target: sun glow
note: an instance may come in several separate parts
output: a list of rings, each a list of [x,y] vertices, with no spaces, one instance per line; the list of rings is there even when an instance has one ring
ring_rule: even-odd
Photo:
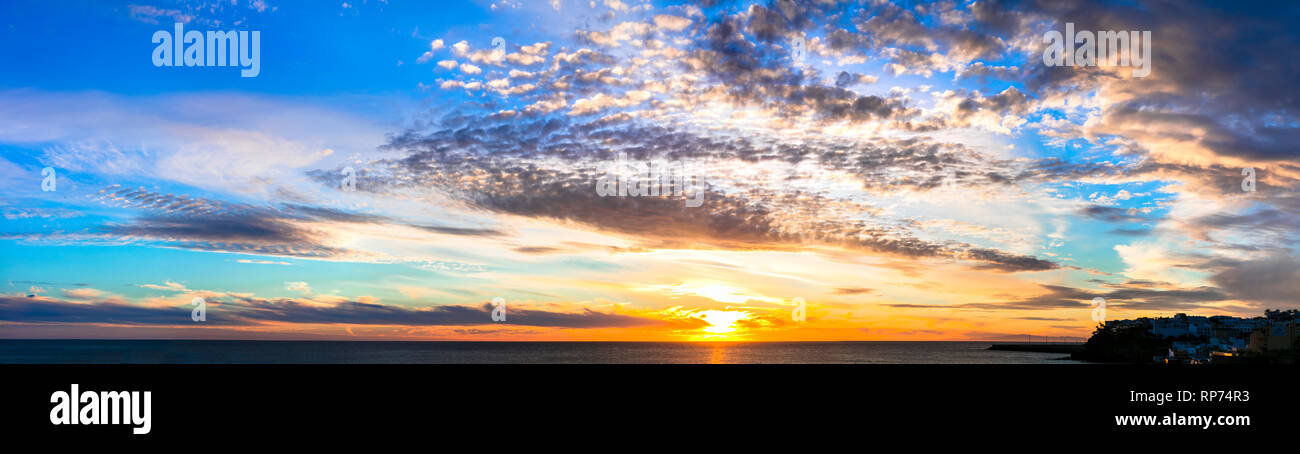
[[[741,320],[746,320],[751,318],[751,313],[740,311],[714,310],[705,310],[697,313],[697,316],[710,324],[710,326],[703,328],[703,331],[714,334],[729,334],[735,332],[738,328],[735,324]]]
[[[752,300],[777,303],[781,300],[760,295],[743,288],[713,283],[688,283],[668,286],[655,286],[651,288],[664,290],[673,295],[693,295],[711,299],[719,302],[731,304],[740,304]]]

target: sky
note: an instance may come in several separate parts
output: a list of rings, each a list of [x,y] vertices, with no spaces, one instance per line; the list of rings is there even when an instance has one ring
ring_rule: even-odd
[[[1300,160],[1300,5],[1293,2],[1075,1],[769,1],[641,2],[622,0],[288,2],[273,0],[0,2],[0,185],[0,338],[697,341],[994,340],[1041,336],[1087,336],[1101,320],[1180,314],[1249,316],[1300,306]],[[219,67],[157,64],[157,34],[183,30],[257,32],[257,75],[242,77],[246,65]],[[1060,65],[1047,58],[1050,32],[1064,33],[1069,30],[1151,36],[1129,61]],[[1143,53],[1150,73],[1138,77]]]

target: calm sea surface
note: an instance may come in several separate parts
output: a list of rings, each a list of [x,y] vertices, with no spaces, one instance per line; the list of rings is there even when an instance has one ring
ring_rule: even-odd
[[[484,363],[576,364],[611,363],[729,363],[786,364],[819,363],[907,364],[1058,364],[1079,362],[1061,359],[1067,354],[990,351],[988,342],[767,342],[733,343],[549,342],[390,342],[342,341],[86,340],[0,340],[0,363],[243,363],[266,364],[299,363],[361,364]]]

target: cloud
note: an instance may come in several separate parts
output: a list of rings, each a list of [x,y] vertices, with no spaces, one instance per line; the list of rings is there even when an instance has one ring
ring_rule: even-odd
[[[809,210],[816,206],[834,207],[839,202],[815,193],[782,194],[778,188],[749,187],[743,192],[724,193],[713,188],[716,182],[702,188],[706,202],[699,208],[686,208],[681,197],[600,197],[593,188],[601,172],[595,159],[605,147],[635,150],[637,159],[707,157],[708,161],[746,159],[783,160],[782,156],[759,157],[759,149],[742,143],[720,149],[712,139],[659,128],[643,128],[602,120],[574,123],[551,120],[530,123],[494,124],[485,121],[471,127],[397,136],[386,148],[407,152],[407,158],[373,164],[391,173],[381,175],[384,180],[440,189],[479,208],[515,215],[578,222],[602,230],[640,236],[652,247],[690,247],[691,243],[723,248],[794,248],[810,244],[826,244],[911,257],[949,257],[980,262],[983,268],[1004,271],[1034,271],[1055,269],[1058,265],[1046,260],[958,243],[942,244],[923,241],[908,234],[904,228],[835,218],[807,219],[786,215],[786,210]],[[881,156],[869,147],[859,150],[864,159],[847,159],[851,166],[889,166],[910,163],[942,164],[935,146],[916,146],[917,156],[886,143],[881,146],[894,153]],[[840,148],[818,150],[815,142],[804,145],[804,154],[823,152],[831,160],[847,158]],[[542,166],[522,156],[545,154],[565,162],[565,166]],[[895,184],[930,188],[939,184],[929,179],[913,182],[899,181]],[[575,149],[574,144],[590,141],[601,146]],[[865,167],[860,171],[871,174],[884,169]],[[705,174],[726,175],[722,169]],[[912,142],[897,144],[909,148]]]
[[[310,287],[307,282],[298,281],[294,282],[285,282],[285,290],[296,291],[301,292],[309,295],[312,291]]]
[[[179,283],[167,281],[163,285],[149,284],[141,284],[139,287],[157,290],[180,292],[187,293],[191,291],[183,286],[185,285]]]
[[[984,303],[966,303],[950,305],[912,304],[889,304],[890,307],[909,308],[999,310],[1044,310],[1051,311],[1092,309],[1092,298],[1104,298],[1108,307],[1134,311],[1186,311],[1217,308],[1216,303],[1231,300],[1227,295],[1212,287],[1153,289],[1139,283],[1133,284],[1111,284],[1112,289],[1107,291],[1094,291],[1059,285],[1039,284],[1048,292],[1037,295],[1013,300]]]
[[[1024,3],[1019,9],[1006,4],[1006,14],[1034,15],[1054,19],[1047,24],[1059,31],[1066,20],[1075,23],[1076,30],[1150,30],[1153,36],[1151,75],[1141,79],[1112,76],[1107,69],[1032,66],[1027,85],[1034,91],[1041,94],[1098,90],[1103,93],[1100,116],[1089,121],[1088,134],[1117,134],[1134,139],[1163,162],[1187,162],[1194,157],[1199,164],[1206,164],[1216,157],[1235,160],[1284,161],[1300,152],[1294,145],[1300,132],[1294,121],[1300,98],[1278,94],[1293,93],[1293,81],[1300,77],[1300,68],[1284,56],[1300,43],[1300,34],[1288,25],[1300,16],[1295,9],[1250,4],[1226,9],[1158,2],[1124,5],[1087,1],[1044,3]]]
[[[1296,305],[1295,295],[1300,294],[1300,260],[1284,252],[1273,252],[1260,258],[1245,260],[1222,258],[1210,260],[1204,267],[1214,271],[1212,282],[1235,298],[1247,301],[1256,301],[1267,307],[1280,308],[1290,308]]]
[[[0,112],[0,142],[37,147],[42,151],[41,161],[62,171],[101,175],[119,179],[154,178],[195,187],[241,194],[269,193],[294,181],[300,171],[321,162],[338,162],[326,157],[320,150],[329,149],[344,153],[369,151],[382,142],[383,131],[371,121],[322,106],[255,95],[196,93],[175,95],[125,96],[94,92],[50,92],[24,89],[0,91],[0,103],[16,108],[12,111]]]
[[[103,297],[107,295],[104,291],[92,288],[76,288],[74,289],[66,289],[62,292],[64,297],[81,300],[88,299],[94,299]]]
[[[248,259],[239,259],[235,261],[239,263],[256,264],[272,264],[288,266],[292,265],[291,263],[280,261],[253,260]]]
[[[688,18],[677,16],[661,14],[654,16],[653,21],[656,27],[666,31],[679,32],[683,30],[691,24],[691,20]]]
[[[370,253],[336,246],[336,232],[331,228],[341,224],[363,224],[402,227],[436,234],[466,237],[498,237],[506,234],[498,229],[486,228],[410,224],[387,216],[346,211],[331,207],[286,203],[277,208],[256,205],[238,204],[181,195],[164,194],[137,188],[125,188],[113,185],[98,192],[97,199],[107,205],[134,208],[140,211],[138,215],[123,221],[106,223],[89,228],[88,234],[100,235],[102,240],[119,240],[150,243],[190,249],[323,259],[364,259]],[[42,240],[46,234],[15,235],[15,237],[36,241]],[[288,264],[280,261],[255,261],[240,259],[239,263]]]
[[[1134,208],[1125,209],[1113,207],[1096,205],[1092,205],[1082,209],[1081,214],[1090,218],[1102,221],[1111,222],[1141,222],[1149,220],[1145,217],[1141,216],[1138,210]]]
[[[0,296],[0,321],[40,324],[71,324],[180,325],[191,321],[189,308],[170,308],[140,305],[118,302],[75,302],[46,298],[20,298],[9,296]],[[245,322],[228,319],[223,315],[209,313],[209,323],[227,325],[246,324]]]
[[[478,306],[443,305],[426,308],[411,308],[353,301],[324,305],[289,299],[268,299],[244,297],[225,300],[210,298],[206,324],[226,326],[252,326],[273,323],[303,325],[324,324],[418,326],[521,326],[577,329],[658,326],[672,327],[676,322],[584,309],[574,312],[558,312],[513,305],[508,306],[506,322],[494,322],[491,316],[492,306],[488,303]],[[109,302],[76,303],[46,298],[26,298],[0,295],[0,321],[30,323],[144,325],[191,325],[191,308],[186,305],[175,307],[161,307]]]
[[[167,9],[163,9],[147,5],[133,5],[126,5],[130,16],[134,20],[150,24],[159,24],[159,18],[166,18],[171,21],[183,23],[188,23],[194,20],[195,16],[183,13],[179,10]]]
[[[437,226],[428,226],[418,225],[417,228],[428,231],[446,235],[477,237],[492,237],[504,235],[501,231],[494,229],[465,228]]]
[[[834,289],[832,293],[836,295],[855,295],[876,293],[877,290],[867,288],[853,287],[842,287]]]

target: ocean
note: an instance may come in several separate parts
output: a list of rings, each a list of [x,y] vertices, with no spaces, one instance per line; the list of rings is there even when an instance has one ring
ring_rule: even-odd
[[[746,342],[724,343],[650,342],[478,342],[278,341],[191,340],[0,340],[0,364],[119,364],[128,363],[151,364],[811,364],[1057,364],[1082,362],[1065,359],[1066,354],[987,350],[991,342]]]

